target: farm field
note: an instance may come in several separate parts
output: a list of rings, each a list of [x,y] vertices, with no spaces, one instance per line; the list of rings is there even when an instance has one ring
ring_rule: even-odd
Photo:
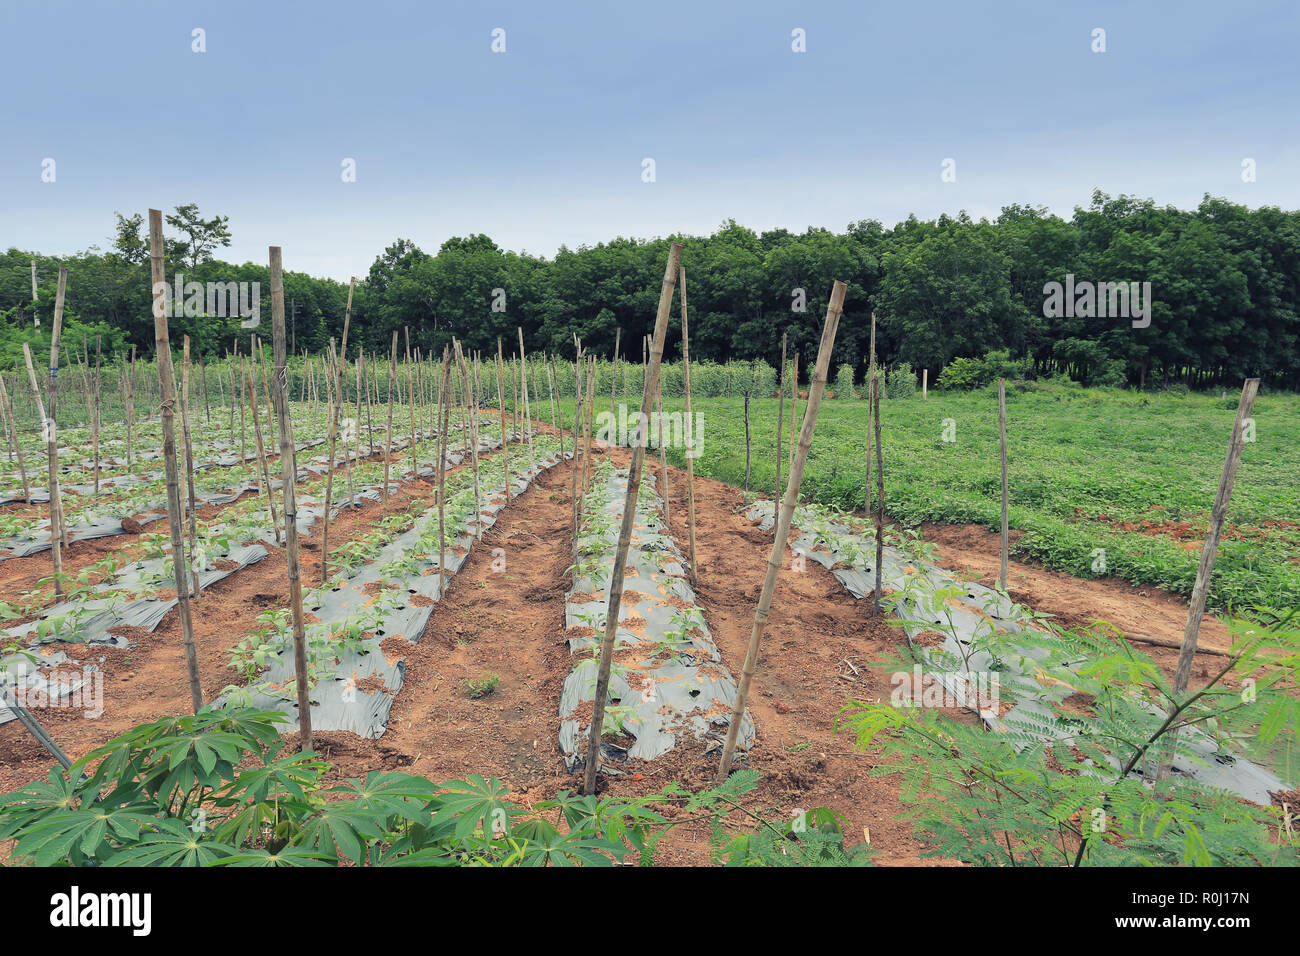
[[[1164,394],[1042,386],[1008,389],[1008,451],[1010,463],[1010,517],[1014,554],[1082,578],[1114,578],[1187,596],[1191,591],[1237,404],[1237,395]],[[998,528],[1000,484],[996,388],[969,392],[930,391],[929,396],[884,400],[882,406],[886,510],[891,520],[905,526],[952,523]],[[1300,396],[1264,393],[1255,404],[1255,442],[1245,444],[1210,594],[1210,606],[1290,608],[1300,603],[1300,464],[1291,436],[1300,433]],[[835,399],[823,403],[800,495],[803,500],[850,511],[866,507],[867,402]],[[695,472],[743,487],[746,469],[743,398],[694,398],[694,409],[703,422],[703,444]],[[776,399],[751,398],[751,489],[772,496],[775,484]],[[788,457],[790,401],[786,400],[782,451]],[[664,396],[665,413],[682,412],[683,400]],[[684,450],[670,446],[669,462],[684,467]],[[1098,549],[1105,549],[1105,571],[1094,570]]]

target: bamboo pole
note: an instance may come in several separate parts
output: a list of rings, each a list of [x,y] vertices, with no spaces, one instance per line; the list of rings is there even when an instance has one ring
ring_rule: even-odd
[[[133,467],[133,428],[135,420],[134,389],[134,381],[136,347],[132,345],[129,366],[123,365],[123,376],[125,381],[126,415],[127,461],[128,470]]]
[[[441,414],[441,422],[438,430],[437,465],[439,541],[440,545],[438,571],[439,577],[439,596],[441,596],[446,585],[445,563],[446,545],[445,512],[445,488],[446,460],[448,449],[447,431],[449,422],[451,383],[449,350],[444,346],[443,355],[442,377],[440,382],[441,398],[440,406]]]
[[[922,388],[923,390],[923,400],[928,399],[928,368],[923,368]]]
[[[193,452],[188,407],[191,364],[189,335],[184,335],[183,342],[182,387],[180,394],[180,401],[183,445],[187,486],[189,542],[193,588],[193,598],[198,599],[200,591],[200,569],[194,559],[197,553],[198,544],[197,525],[197,505],[194,481]]]
[[[181,501],[178,481],[174,417],[175,392],[166,307],[166,289],[161,210],[149,209],[151,270],[155,335],[155,352],[159,376],[160,412],[174,578],[193,709],[197,713],[204,705],[185,569],[187,565],[181,520]]]
[[[1232,436],[1212,511],[1210,525],[1203,548],[1191,597],[1188,617],[1175,673],[1173,689],[1176,697],[1187,689],[1210,584],[1217,556],[1217,547],[1244,446],[1245,421],[1251,416],[1260,381],[1257,377],[1245,380],[1239,403]]]
[[[469,441],[474,493],[476,538],[482,540],[482,512],[479,476],[479,458],[478,411],[476,403],[469,402],[467,409],[467,426],[470,432]],[[468,398],[472,386],[469,368],[459,341],[454,340],[457,360],[461,371],[465,391]]]
[[[660,495],[663,502],[665,524],[668,525],[670,518],[669,476],[667,471],[666,452],[664,437],[662,401],[662,382],[661,379],[655,394],[655,411],[657,420],[658,432],[657,436],[659,455],[660,477]]]
[[[844,282],[835,281],[831,295],[805,413],[797,451],[788,480],[775,531],[773,546],[759,600],[717,776],[717,784],[724,783],[730,773],[746,702],[758,660],[760,648],[785,550],[802,478],[815,427],[817,417],[825,388],[832,350],[847,288]]]
[[[498,388],[498,397],[501,415],[502,439],[502,454],[506,501],[511,501],[510,488],[507,445],[507,429],[506,410],[504,402],[504,368],[502,338],[498,336],[497,382]]]
[[[787,374],[787,341],[788,333],[783,333],[782,341],[778,409],[778,420],[776,428],[776,489],[773,497],[779,496],[782,488],[782,468],[783,464],[782,445],[782,435],[784,424],[784,403]]]
[[[616,340],[613,357],[613,369],[611,387],[611,398],[610,413],[611,431],[614,427],[614,423],[616,420],[616,397],[618,381],[619,365],[619,358],[621,338],[621,326],[616,329]]]
[[[792,365],[792,404],[791,408],[789,454],[789,463],[791,468],[796,451],[795,432],[795,425],[798,401],[799,351],[795,350]]]
[[[876,459],[877,500],[875,514],[875,542],[876,546],[875,565],[875,576],[873,592],[873,609],[876,614],[881,613],[883,550],[884,503],[883,456],[882,429],[880,411],[880,381],[878,376],[872,375],[870,391],[874,429],[874,440]]]
[[[1001,475],[1001,521],[999,587],[1003,592],[1007,591],[1007,581],[1009,550],[1009,489],[1006,421],[1006,402],[1005,379],[1000,378],[998,384],[999,424]]]
[[[249,408],[252,414],[259,466],[261,478],[266,490],[272,527],[277,546],[282,543],[279,522],[271,484],[268,459],[265,450],[260,424],[260,417],[257,407],[256,389],[251,375],[246,371],[243,377]]]
[[[415,414],[414,369],[413,371],[410,342],[409,326],[404,326],[407,378],[407,395],[409,402],[411,441],[412,481],[418,480],[418,455],[416,441]]]
[[[648,387],[643,390],[640,416],[638,420],[638,441],[634,443],[623,517],[610,586],[605,628],[597,677],[583,792],[590,795],[595,793],[600,753],[600,742],[619,614],[624,587],[624,574],[633,528],[642,468],[648,436],[648,418],[658,381],[673,293],[681,258],[682,243],[672,243],[662,283],[648,373]]]
[[[746,389],[744,393],[744,418],[746,441],[746,463],[744,493],[748,496],[750,488],[751,454],[751,437],[749,407],[750,405],[750,390]]]
[[[273,372],[275,380],[275,404],[279,422],[279,436],[284,500],[286,549],[295,658],[295,673],[302,751],[312,750],[312,728],[301,579],[300,575],[295,486],[296,462],[288,393],[282,261],[280,247],[272,246],[269,250],[273,338]]]
[[[102,336],[96,335],[96,360],[93,390],[92,445],[94,468],[94,477],[93,492],[95,496],[99,495],[101,476],[100,445],[100,432],[102,421]]]
[[[581,375],[582,349],[575,335],[575,416],[573,433],[574,441],[574,449],[573,468],[571,474],[572,536],[571,552],[576,557],[578,545],[579,519],[580,520],[578,487],[579,477],[579,448],[580,444],[579,423],[582,419],[583,407],[583,395]]]
[[[397,352],[398,334],[395,329],[392,334],[389,372],[388,379],[388,410],[387,433],[384,457],[384,471],[383,504],[387,506],[389,495],[390,465],[393,441],[394,387],[397,368],[396,360]]]
[[[682,266],[680,272],[681,295],[683,378],[685,398],[685,421],[683,433],[687,444],[686,450],[688,518],[688,541],[690,577],[693,584],[697,581],[696,537],[695,533],[696,523],[694,491],[694,469],[692,456],[694,449],[692,391],[690,365],[686,274]]]
[[[517,327],[520,350],[520,376],[524,402],[524,408],[529,454],[529,464],[530,472],[535,466],[535,454],[531,413],[531,407],[528,388],[526,357],[522,327]]]
[[[24,499],[30,503],[31,491],[22,453],[17,434],[12,403],[5,386],[3,376],[0,376],[0,402],[7,410],[7,430],[12,451],[16,458],[24,493]]]
[[[334,384],[328,412],[329,416],[329,458],[326,477],[326,487],[322,521],[321,568],[321,580],[322,586],[328,579],[328,570],[330,514],[332,510],[332,486],[336,460],[336,440],[341,403],[339,392],[340,377],[339,364],[332,336],[328,342],[329,378]]]

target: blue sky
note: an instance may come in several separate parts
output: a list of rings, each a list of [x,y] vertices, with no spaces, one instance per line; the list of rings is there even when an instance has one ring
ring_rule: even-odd
[[[728,216],[757,229],[825,226],[966,211],[992,217],[1009,202],[1045,205],[1066,217],[1097,188],[1189,207],[1207,192],[1254,206],[1300,207],[1300,4],[1293,2],[1088,3],[1057,0],[1017,3],[624,2],[499,4],[366,2],[68,3],[44,0],[0,8],[7,66],[0,96],[0,244],[58,255],[108,243],[114,215],[196,201],[204,214],[228,214],[235,241],[222,258],[265,262],[267,245],[282,245],[286,267],[347,280],[400,235],[433,252],[449,236],[485,231],[505,247],[539,254],[616,237],[710,232]],[[343,159],[356,159],[357,182],[341,182]],[[491,52],[493,28],[506,30],[506,53]],[[41,182],[42,159],[56,160],[56,182]],[[206,30],[206,53],[190,51],[195,27]],[[791,51],[793,29],[805,30],[807,53]],[[1256,160],[1257,181],[1242,182],[1241,162]],[[941,182],[941,163],[956,160],[956,182]],[[655,159],[656,182],[641,182],[645,157]],[[1090,49],[1098,26],[1106,31],[1106,53]]]

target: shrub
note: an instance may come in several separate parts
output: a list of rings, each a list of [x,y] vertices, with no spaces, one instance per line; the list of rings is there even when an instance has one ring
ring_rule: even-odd
[[[884,396],[889,399],[914,397],[917,389],[915,373],[909,363],[902,363],[887,372],[884,389]]]
[[[966,357],[957,357],[941,370],[936,383],[936,387],[953,390],[970,390],[988,383],[982,363],[975,359]]]
[[[833,392],[836,398],[843,399],[851,399],[857,397],[854,388],[854,370],[850,364],[845,363],[840,365],[835,376]]]

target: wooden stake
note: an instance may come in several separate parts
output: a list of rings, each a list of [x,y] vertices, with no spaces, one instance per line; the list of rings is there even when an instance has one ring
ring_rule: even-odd
[[[745,481],[744,490],[748,497],[750,486],[751,456],[751,438],[749,408],[750,402],[750,390],[746,389],[744,393],[744,415],[746,442],[746,460]]]
[[[923,393],[923,400],[928,398],[928,368],[923,368],[923,377],[922,381]]]
[[[3,376],[0,376],[0,403],[7,409],[7,430],[12,451],[16,457],[24,493],[24,499],[30,503],[31,492],[20,444],[19,444],[12,403],[5,386]]]
[[[873,609],[876,614],[881,613],[883,550],[884,503],[883,456],[882,429],[880,411],[880,381],[878,375],[872,375],[870,392],[872,409],[871,415],[874,422],[874,439],[876,458],[877,501],[875,515],[875,537],[876,541],[875,576],[873,595]]]
[[[774,497],[779,497],[782,489],[782,468],[783,464],[782,443],[782,436],[784,425],[783,413],[786,381],[787,377],[787,341],[788,333],[783,333],[782,342],[779,391],[778,408],[778,420],[776,428],[776,483]]]
[[[520,347],[520,373],[521,387],[523,392],[524,406],[529,456],[529,464],[530,472],[535,466],[535,456],[530,402],[526,372],[526,356],[522,327],[517,327]]]
[[[174,424],[175,390],[168,327],[161,210],[149,209],[152,287],[154,291],[153,308],[155,331],[155,354],[159,372],[160,412],[174,578],[193,709],[197,713],[203,705],[202,685],[199,671],[186,573],[187,564],[184,546]]]
[[[1244,446],[1244,431],[1247,419],[1251,417],[1260,382],[1257,377],[1245,380],[1239,403],[1232,436],[1212,511],[1210,525],[1203,548],[1191,597],[1188,617],[1175,673],[1173,689],[1175,697],[1181,695],[1187,689],[1210,584],[1217,556],[1217,547]]]
[[[680,267],[682,323],[683,380],[685,396],[685,421],[683,429],[686,445],[688,520],[688,554],[690,578],[693,583],[697,581],[696,538],[695,534],[696,522],[694,492],[694,475],[693,458],[694,448],[692,392],[690,367],[688,319],[685,267]]]
[[[252,414],[259,466],[267,496],[272,527],[277,546],[283,543],[271,483],[268,460],[260,426],[260,416],[257,405],[256,390],[251,374],[245,371],[244,378],[249,410]]]
[[[643,392],[638,429],[638,441],[634,442],[623,517],[610,586],[605,628],[598,671],[585,772],[584,793],[590,795],[595,793],[600,754],[600,742],[619,614],[624,587],[624,575],[633,527],[648,434],[647,426],[654,393],[657,387],[673,293],[681,258],[682,244],[673,242],[662,284],[651,351],[647,385]]]
[[[189,336],[185,334],[183,341],[182,387],[180,397],[183,448],[184,452],[188,503],[188,518],[190,555],[192,564],[193,598],[198,599],[200,591],[199,568],[194,560],[198,549],[197,526],[197,506],[194,481],[193,455],[188,407],[191,361]]]
[[[507,428],[506,409],[504,403],[504,368],[502,338],[498,336],[498,350],[497,371],[498,397],[501,415],[503,472],[505,481],[505,492],[507,504],[511,500],[508,460],[507,441]]]
[[[1000,447],[1001,472],[1001,524],[999,586],[1003,592],[1007,592],[1007,581],[1009,550],[1009,492],[1006,426],[1006,406],[1005,379],[1000,378],[998,385]]]
[[[280,247],[272,246],[269,250],[273,338],[273,371],[275,382],[275,404],[279,422],[279,434],[285,517],[285,535],[295,660],[295,675],[301,736],[301,750],[312,750],[312,728],[302,589],[299,567],[299,546],[296,519],[296,496],[295,492],[296,460],[289,406],[282,264]]]
[[[393,328],[393,346],[388,358],[388,436],[384,441],[384,506],[388,507],[388,480],[389,466],[393,457],[393,383],[397,381],[397,330]]]
[[[825,388],[832,350],[847,288],[844,282],[836,281],[831,295],[797,450],[778,517],[773,546],[759,600],[717,776],[718,785],[725,782],[730,773],[739,732],[749,691],[756,668],[763,635],[768,618],[798,496],[798,491],[812,440],[817,416]]]

